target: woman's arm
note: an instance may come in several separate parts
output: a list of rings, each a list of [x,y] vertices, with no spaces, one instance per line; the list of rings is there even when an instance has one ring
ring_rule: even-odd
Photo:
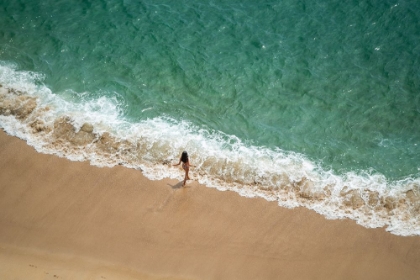
[[[173,164],[173,166],[175,166],[180,165],[181,161],[181,158],[180,158],[178,163],[177,164]]]

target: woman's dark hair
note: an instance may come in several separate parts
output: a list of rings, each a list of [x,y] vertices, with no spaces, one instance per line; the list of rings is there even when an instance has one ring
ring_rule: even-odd
[[[188,162],[188,153],[185,151],[183,151],[181,157],[181,161],[185,163]]]

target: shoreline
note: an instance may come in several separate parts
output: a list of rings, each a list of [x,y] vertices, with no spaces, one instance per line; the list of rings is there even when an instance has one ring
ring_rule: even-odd
[[[193,155],[196,166],[193,172],[201,184],[223,191],[233,191],[247,197],[261,197],[268,201],[277,201],[282,207],[291,208],[302,206],[333,219],[349,218],[368,228],[386,227],[393,234],[405,236],[420,235],[420,195],[420,182],[418,178],[408,178],[398,181],[389,181],[381,174],[364,175],[352,172],[338,175],[321,169],[317,170],[312,163],[299,154],[285,154],[267,149],[250,146],[240,146],[243,151],[238,152],[235,147],[231,152],[222,146],[228,142],[217,143],[216,138],[207,138],[200,132],[189,131],[188,125],[176,125],[159,118],[137,123],[127,123],[121,119],[115,118],[110,123],[122,125],[121,130],[114,131],[108,124],[108,120],[102,123],[96,118],[89,118],[88,112],[72,114],[73,109],[64,114],[58,113],[57,108],[61,108],[63,104],[56,104],[60,100],[47,92],[29,94],[14,87],[3,87],[0,83],[0,117],[4,131],[25,140],[31,146],[41,153],[57,155],[75,161],[88,161],[93,165],[101,167],[110,167],[120,165],[142,171],[147,178],[154,180],[169,178],[183,178],[176,168],[168,168],[167,164],[176,159],[181,151],[186,149]],[[193,139],[186,144],[181,141],[171,141],[184,134]],[[46,95],[55,100],[42,103]],[[155,134],[157,127],[160,132]],[[67,104],[71,107],[76,104]],[[211,145],[209,149],[203,148]]]
[[[75,275],[82,279],[198,279],[413,279],[420,274],[420,236],[395,236],[381,228],[367,229],[350,220],[328,220],[311,210],[304,208],[287,209],[260,198],[246,198],[229,191],[223,192],[203,186],[191,180],[184,189],[181,181],[169,179],[151,182],[139,171],[118,166],[112,168],[91,166],[88,162],[74,162],[52,155],[39,154],[22,140],[8,135],[0,129],[0,261],[0,275],[2,279],[14,279],[26,271],[34,279],[71,279]],[[32,265],[52,270],[57,267],[56,274],[36,274]],[[71,263],[62,262],[63,258],[71,259]]]

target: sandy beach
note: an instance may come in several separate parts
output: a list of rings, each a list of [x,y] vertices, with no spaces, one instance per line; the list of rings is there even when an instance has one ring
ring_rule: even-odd
[[[221,192],[190,181],[185,188],[179,180],[150,181],[139,171],[122,167],[100,168],[92,166],[87,162],[73,162],[56,156],[40,154],[22,140],[0,132],[0,279],[230,279],[417,279],[420,275],[420,236],[403,237],[390,234],[383,229],[367,229],[350,220],[328,220],[314,212],[303,208],[293,209],[281,208],[274,202],[257,199],[244,198],[233,192]]]

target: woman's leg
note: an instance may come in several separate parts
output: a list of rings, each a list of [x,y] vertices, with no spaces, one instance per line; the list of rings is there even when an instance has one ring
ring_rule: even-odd
[[[189,170],[188,166],[186,169],[185,167],[185,174],[184,181],[183,185],[185,185],[187,180],[189,180],[190,179],[188,175]]]

